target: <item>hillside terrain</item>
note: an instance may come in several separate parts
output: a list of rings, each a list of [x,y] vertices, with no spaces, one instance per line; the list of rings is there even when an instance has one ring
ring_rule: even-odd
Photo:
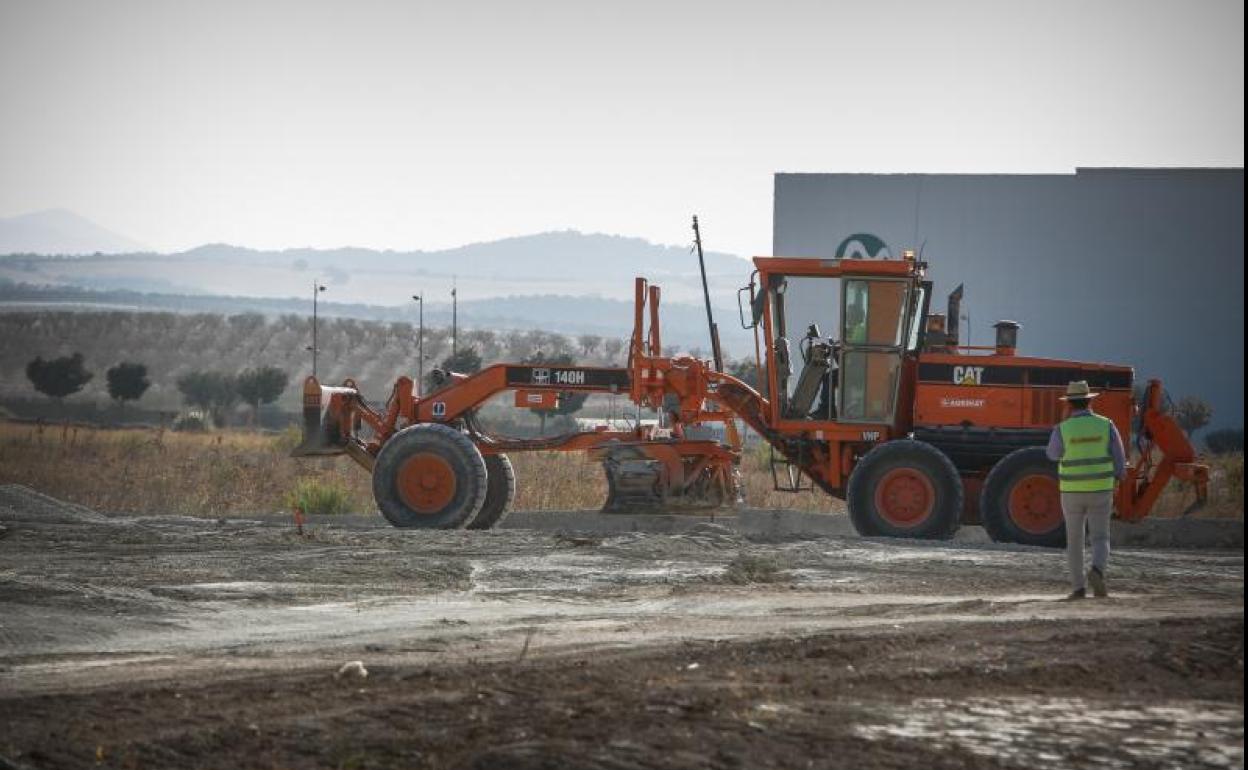
[[[107,229],[72,212],[61,209],[53,209],[0,218],[0,254],[26,253],[83,255],[142,251],[146,248],[136,241]]]
[[[308,297],[315,281],[327,286],[328,300],[400,307],[411,304],[410,295],[423,292],[430,301],[449,301],[451,288],[457,288],[461,301],[516,295],[595,295],[618,300],[632,300],[634,277],[640,275],[664,284],[667,300],[701,303],[697,260],[686,247],[658,245],[638,238],[564,231],[529,235],[435,251],[381,251],[357,248],[262,251],[224,244],[207,245],[176,254],[142,252],[82,255],[51,255],[0,251],[0,279],[29,284],[187,294],[215,294],[251,297]],[[707,251],[706,264],[713,297],[726,302],[747,279],[751,266],[747,260],[728,254]],[[674,227],[673,238],[683,239],[688,232]]]

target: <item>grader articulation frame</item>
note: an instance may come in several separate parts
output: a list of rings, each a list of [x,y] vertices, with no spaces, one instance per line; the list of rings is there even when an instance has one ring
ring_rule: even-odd
[[[586,451],[603,462],[609,489],[606,510],[661,511],[714,508],[739,500],[740,421],[771,446],[775,486],[788,492],[815,487],[846,500],[856,530],[869,535],[946,538],[962,523],[982,523],[995,540],[1057,546],[1065,540],[1055,469],[1042,450],[1052,427],[1063,417],[1059,396],[1069,380],[1083,379],[1102,392],[1096,410],[1113,420],[1123,436],[1137,436],[1131,467],[1116,494],[1117,515],[1126,521],[1144,518],[1172,477],[1193,483],[1197,506],[1205,501],[1208,475],[1184,433],[1162,409],[1161,382],[1149,380],[1142,403],[1134,403],[1130,367],[1017,356],[1017,323],[1000,322],[996,346],[959,346],[957,325],[960,288],[951,297],[948,317],[931,312],[926,266],[907,251],[903,259],[820,259],[757,257],[751,283],[740,291],[742,325],[755,331],[758,389],[692,356],[662,356],[658,287],[636,279],[634,327],[625,368],[496,364],[470,375],[435,371],[436,388],[420,395],[409,377],[398,378],[385,409],[370,408],[352,381],[328,388],[309,377],[304,386],[304,440],[296,456],[346,454],[371,472],[379,510],[396,527],[494,527],[505,515],[514,497],[515,475],[507,454],[524,451]],[[577,432],[543,439],[492,436],[479,423],[475,412],[489,397],[515,390],[515,406],[549,408],[559,393],[611,393],[661,413],[661,425]],[[790,340],[804,328],[798,343],[802,366],[795,379]],[[824,338],[818,320],[840,332]]]

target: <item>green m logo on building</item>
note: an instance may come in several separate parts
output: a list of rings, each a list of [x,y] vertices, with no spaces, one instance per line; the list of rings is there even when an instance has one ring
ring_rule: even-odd
[[[883,240],[873,234],[865,233],[856,233],[844,239],[837,248],[834,257],[838,259],[872,259],[882,257],[893,258],[891,250]]]

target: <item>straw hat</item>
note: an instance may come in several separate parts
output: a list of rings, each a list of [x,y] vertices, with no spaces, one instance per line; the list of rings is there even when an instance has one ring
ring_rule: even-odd
[[[1088,382],[1084,380],[1069,382],[1066,389],[1065,395],[1061,396],[1059,400],[1067,400],[1074,399],[1078,400],[1095,398],[1099,393],[1091,391]]]

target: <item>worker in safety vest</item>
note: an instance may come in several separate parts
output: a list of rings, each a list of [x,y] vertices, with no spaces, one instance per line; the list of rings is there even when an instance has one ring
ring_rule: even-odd
[[[1089,583],[1096,597],[1106,597],[1105,573],[1110,552],[1109,535],[1115,485],[1125,474],[1125,456],[1120,434],[1112,421],[1091,411],[1091,400],[1100,394],[1091,391],[1087,381],[1072,381],[1062,399],[1069,405],[1069,416],[1053,429],[1046,451],[1048,458],[1058,463],[1060,498],[1064,516],[1067,539],[1067,557],[1072,585],[1071,600],[1085,598]],[[1091,535],[1092,564],[1086,575],[1083,570],[1085,522]]]

